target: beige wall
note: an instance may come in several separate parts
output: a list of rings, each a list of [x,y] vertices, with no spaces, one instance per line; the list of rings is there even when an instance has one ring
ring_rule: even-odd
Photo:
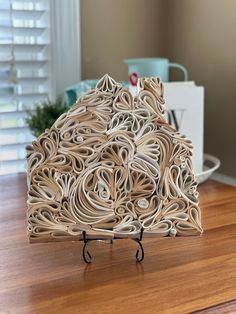
[[[122,60],[129,57],[143,57],[164,56],[165,52],[166,14],[167,2],[162,0],[81,0],[81,33],[82,41],[81,45],[82,49],[82,79],[93,78],[97,78],[106,73],[108,73],[118,80],[127,79],[127,66],[122,63]]]
[[[218,171],[227,175],[236,177],[236,0],[169,0],[168,15],[168,55],[186,66],[189,70],[190,78],[196,81],[196,83],[205,87],[205,151],[220,157],[223,166]]]
[[[235,16],[236,8],[236,0],[81,0],[82,56],[82,78],[97,78],[107,72],[116,79],[127,79],[127,67],[121,62],[125,58],[130,57],[167,56],[173,61],[181,63],[189,69],[190,79],[195,80],[197,84],[205,86],[205,151],[220,157],[222,164],[220,172],[230,176],[236,177],[236,103],[236,20]],[[172,78],[180,78],[179,73],[172,73]]]

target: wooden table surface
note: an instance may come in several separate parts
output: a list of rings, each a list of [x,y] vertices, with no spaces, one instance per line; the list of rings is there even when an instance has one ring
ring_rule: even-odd
[[[135,242],[130,240],[123,240],[115,241],[113,245],[101,242],[89,243],[91,253],[93,257],[93,263],[89,265],[84,264],[82,257],[82,243],[61,243],[29,244],[26,235],[25,206],[26,198],[26,180],[24,174],[0,177],[0,313],[14,314],[43,313],[57,314],[70,313],[106,313],[143,313],[167,314],[202,313],[236,313],[236,265],[236,188],[212,181],[208,181],[199,187],[203,226],[205,231],[202,237],[144,239],[145,257],[143,263],[136,263],[134,255],[137,247]]]

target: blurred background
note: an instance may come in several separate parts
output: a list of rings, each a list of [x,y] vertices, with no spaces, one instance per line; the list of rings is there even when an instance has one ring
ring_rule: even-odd
[[[123,60],[129,58],[154,57],[163,57],[182,64],[188,70],[189,80],[204,88],[204,151],[219,157],[222,165],[218,171],[220,179],[236,184],[236,171],[235,160],[236,155],[235,124],[236,110],[235,106],[236,90],[235,86],[236,64],[236,2],[232,0],[76,0],[4,0],[0,0],[0,163],[0,174],[24,171],[24,146],[34,138],[25,121],[29,109],[34,110],[36,102],[48,97],[54,102],[58,94],[63,94],[68,87],[81,81],[96,79],[107,73],[117,80],[128,81],[128,70]],[[170,81],[180,81],[182,76],[178,69],[170,69]]]

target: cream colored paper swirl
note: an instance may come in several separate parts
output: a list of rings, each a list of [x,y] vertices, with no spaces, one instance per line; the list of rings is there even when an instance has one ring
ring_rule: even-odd
[[[50,129],[46,131],[27,148],[28,172],[28,233],[31,241],[38,241],[80,239],[84,229],[90,237],[110,238],[115,237],[136,237],[143,227],[145,236],[159,236],[194,235],[202,233],[197,187],[192,168],[192,143],[172,128],[164,119],[164,97],[163,86],[158,78],[144,78],[139,81],[139,94],[134,97],[106,74],[97,84],[95,88],[81,97],[69,111],[61,116]]]

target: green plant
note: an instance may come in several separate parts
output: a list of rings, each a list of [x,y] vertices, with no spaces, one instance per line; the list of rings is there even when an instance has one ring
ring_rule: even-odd
[[[33,110],[29,111],[28,112],[28,117],[26,118],[26,122],[31,131],[33,135],[37,137],[45,131],[45,129],[50,128],[53,124],[59,117],[61,114],[68,110],[68,107],[64,101],[62,96],[57,97],[57,98],[55,102],[53,102],[48,99],[40,103],[36,104]]]

